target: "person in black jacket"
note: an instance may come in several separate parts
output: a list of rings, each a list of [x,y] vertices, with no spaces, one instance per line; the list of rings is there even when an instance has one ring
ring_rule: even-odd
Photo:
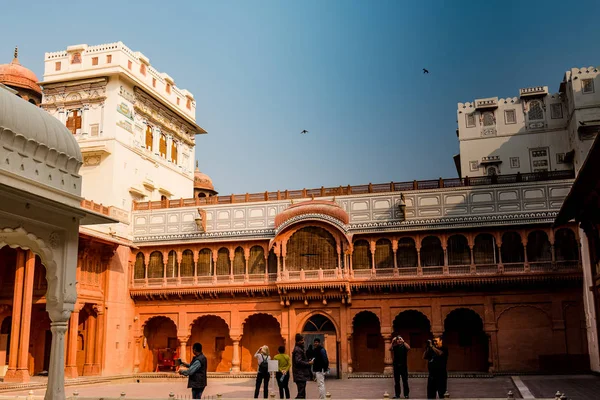
[[[313,354],[312,352],[314,362],[313,367],[313,372],[315,373],[319,394],[319,399],[325,399],[326,394],[325,383],[325,376],[329,371],[329,363],[326,351],[322,346],[319,338],[315,338],[313,344]]]
[[[404,397],[408,399],[409,395],[408,373],[407,358],[408,352],[410,348],[409,344],[405,342],[401,336],[397,336],[393,338],[390,350],[392,351],[393,359],[393,363],[395,399],[400,399],[400,378],[402,378]]]
[[[294,382],[296,383],[298,392],[296,398],[297,399],[306,399],[306,382],[311,379],[311,366],[314,362],[307,359],[304,348],[304,337],[300,334],[296,334],[295,339],[296,344],[292,354],[292,361]]]
[[[185,370],[179,370],[179,374],[189,377],[187,387],[192,389],[192,399],[201,399],[203,391],[207,385],[207,360],[202,351],[202,345],[199,343],[194,343],[192,349],[194,356],[190,364],[184,363],[179,358],[179,363],[189,369]]]
[[[428,367],[429,373],[427,385],[427,399],[436,399],[436,395],[441,399],[443,399],[447,388],[447,369],[448,351],[447,347],[443,345],[443,338],[440,336],[434,338],[433,342],[430,340],[427,341],[427,347],[425,352],[423,358],[428,361]]]

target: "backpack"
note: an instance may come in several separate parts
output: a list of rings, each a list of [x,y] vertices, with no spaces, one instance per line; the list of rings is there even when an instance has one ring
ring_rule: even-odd
[[[259,369],[258,372],[261,373],[265,374],[268,373],[268,357],[261,355],[261,356],[263,360],[259,365]]]

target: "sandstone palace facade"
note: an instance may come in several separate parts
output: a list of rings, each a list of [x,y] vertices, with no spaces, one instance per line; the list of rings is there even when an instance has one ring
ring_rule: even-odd
[[[97,46],[77,45],[56,53],[46,53],[42,88],[31,78],[25,89],[1,73],[15,64],[0,66],[0,84],[39,95],[34,102],[63,122],[76,138],[82,152],[83,207],[118,222],[79,229],[76,305],[66,332],[66,377],[168,370],[174,356],[190,360],[192,343],[202,342],[211,372],[234,374],[256,371],[255,349],[262,345],[292,347],[295,333],[322,338],[336,376],[392,373],[392,359],[388,348],[394,334],[401,334],[410,344],[409,371],[426,371],[421,350],[432,335],[444,334],[449,350],[449,371],[487,373],[585,371],[599,369],[595,310],[583,283],[590,256],[581,244],[584,234],[575,223],[553,224],[598,128],[570,126],[583,101],[588,119],[597,113],[600,102],[592,88],[599,83],[595,68],[568,72],[558,94],[548,94],[547,88],[522,89],[518,98],[477,100],[458,106],[460,153],[456,158],[459,178],[218,196],[211,179],[193,166],[196,145],[202,150],[200,134],[207,133],[196,123],[194,95],[176,86],[173,78],[152,68],[147,57],[119,43]],[[27,248],[0,248],[0,372],[6,381],[22,381],[49,368],[49,320],[45,310],[47,285],[42,261]]]

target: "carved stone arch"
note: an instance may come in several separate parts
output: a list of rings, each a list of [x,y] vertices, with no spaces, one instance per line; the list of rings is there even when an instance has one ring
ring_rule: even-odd
[[[354,310],[353,314],[352,315],[349,332],[354,334],[354,326],[355,320],[359,314],[366,313],[370,313],[374,315],[378,320],[381,327],[381,311],[377,309],[365,309],[361,310]]]
[[[484,316],[473,307],[471,306],[462,306],[461,304],[461,306],[453,309],[446,312],[442,316],[442,326],[445,330],[445,327],[446,321],[451,314],[460,310],[467,310],[475,314],[481,321],[482,327],[485,327],[485,323]]]
[[[257,312],[249,314],[245,317],[240,326],[240,329],[243,334],[244,327],[246,323],[252,316],[259,315],[263,315],[269,317],[270,317],[275,320],[278,324],[281,331],[282,325],[281,321],[280,319],[281,315],[277,316],[273,313],[269,312]]]
[[[537,309],[546,315],[551,324],[552,322],[552,317],[550,313],[548,311],[537,305],[531,304],[517,304],[505,308],[501,311],[500,311],[496,317],[496,325],[497,325],[502,315],[506,312],[512,309],[517,308],[533,308]]]
[[[34,234],[27,231],[21,227],[15,229],[5,228],[0,231],[0,248],[7,246],[14,248],[20,248],[24,250],[30,250],[40,258],[42,264],[46,269],[47,290],[46,295],[47,303],[56,303],[62,301],[66,303],[75,304],[76,298],[76,289],[74,284],[64,288],[64,298],[61,294],[60,281],[61,277],[58,276],[58,267],[55,258],[55,251],[61,251],[65,243],[61,243],[63,235],[57,232],[52,232],[49,236],[48,244]]]
[[[337,340],[340,341],[341,339],[341,328],[339,322],[332,315],[325,312],[321,310],[313,310],[303,316],[297,326],[297,332],[302,332],[305,325],[313,316],[317,315],[321,315],[325,317],[331,321],[335,328],[338,336]]]
[[[409,307],[401,310],[399,310],[392,320],[392,322],[401,314],[405,312],[416,312],[423,315],[429,322],[430,326],[432,326],[432,320],[431,315],[427,315],[430,314],[426,312],[422,309],[413,307]]]
[[[275,242],[278,241],[284,246],[286,245],[288,239],[298,230],[308,226],[317,226],[329,231],[335,239],[338,246],[340,245],[339,239],[341,238],[345,239],[347,245],[351,243],[352,237],[348,232],[348,229],[338,220],[325,215],[319,215],[305,214],[286,221],[276,229],[275,237],[269,241],[269,252]],[[335,233],[330,230],[335,229]]]
[[[153,315],[146,318],[141,324],[141,331],[143,335],[143,333],[147,324],[151,321],[156,319],[160,319],[162,318],[170,320],[175,326],[177,330],[179,329],[178,322],[170,316],[168,315],[160,314],[158,315]]]
[[[188,324],[188,329],[187,334],[190,335],[191,333],[192,328],[195,323],[201,319],[207,317],[215,317],[222,320],[227,326],[231,331],[231,327],[230,322],[228,322],[226,318],[223,317],[223,316],[216,313],[204,313],[206,314],[199,315],[191,321],[192,322]]]

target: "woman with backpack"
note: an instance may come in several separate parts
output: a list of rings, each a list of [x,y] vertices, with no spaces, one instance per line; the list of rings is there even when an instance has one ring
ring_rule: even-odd
[[[268,397],[268,387],[270,376],[268,369],[268,362],[270,359],[268,346],[264,345],[258,349],[254,356],[258,361],[258,371],[256,381],[256,385],[254,395],[254,399],[258,398],[259,393],[262,382],[264,381],[264,386],[263,390],[265,399],[269,398]]]

